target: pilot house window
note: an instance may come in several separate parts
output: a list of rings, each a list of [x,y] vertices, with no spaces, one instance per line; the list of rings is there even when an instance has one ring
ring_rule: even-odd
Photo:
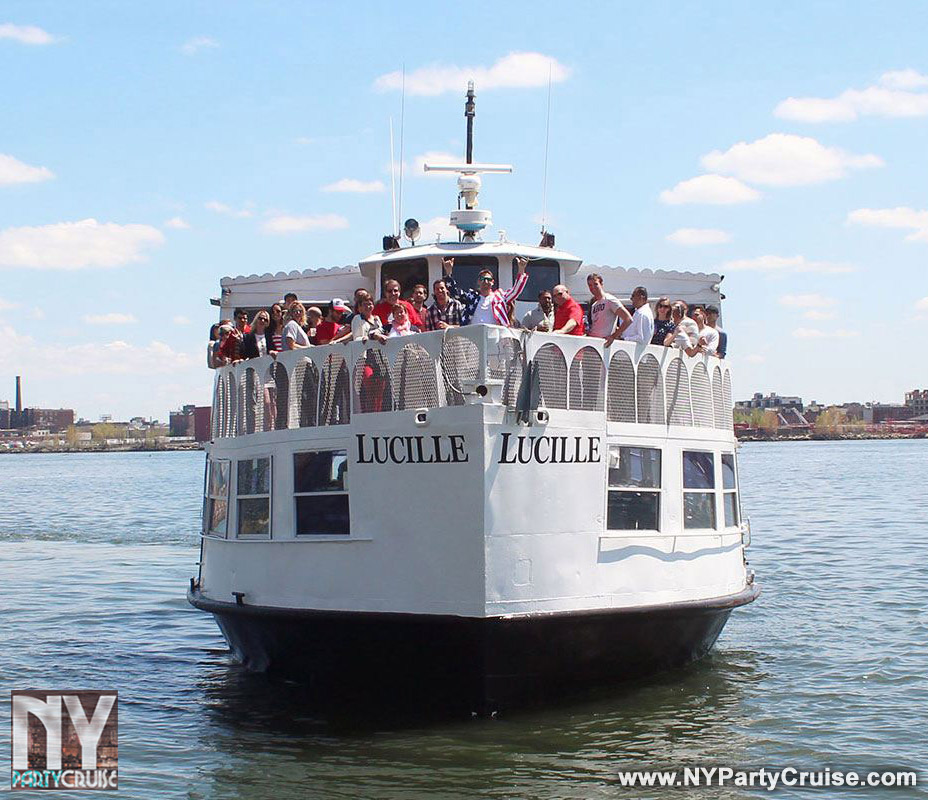
[[[710,452],[683,451],[684,529],[715,529],[716,523],[714,454]]]
[[[294,491],[296,511],[296,535],[348,535],[350,531],[349,502],[347,488],[347,453],[344,449],[294,453]]]
[[[237,461],[238,536],[266,535],[270,535],[270,522],[271,506],[270,502],[271,462],[269,457]]]
[[[722,453],[721,458],[723,488],[724,527],[733,527],[740,525],[740,510],[739,506],[736,479],[735,456],[730,453]]]
[[[660,526],[661,450],[651,448],[616,446],[609,446],[608,463],[608,487],[607,530],[643,530],[658,531]]]
[[[207,474],[203,518],[204,529],[208,533],[225,537],[227,532],[230,462],[226,460],[209,460],[207,467]]]

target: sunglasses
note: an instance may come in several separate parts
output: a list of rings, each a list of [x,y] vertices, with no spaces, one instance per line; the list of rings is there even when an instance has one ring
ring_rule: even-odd
[[[492,283],[494,280],[494,278],[489,276],[482,276],[477,279],[481,282],[488,282]]]
[[[669,309],[672,307],[668,304],[658,304],[657,308],[665,308]]]

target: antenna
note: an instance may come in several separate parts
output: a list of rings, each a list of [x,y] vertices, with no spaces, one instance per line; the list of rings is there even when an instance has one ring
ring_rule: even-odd
[[[468,82],[465,107],[465,115],[467,128],[466,141],[466,163],[469,164],[473,163],[473,126],[475,115],[475,100],[474,83],[472,80]]]
[[[402,66],[402,83],[401,108],[400,156],[399,196],[399,212],[396,218],[395,230],[399,233],[400,227],[400,219],[402,215],[403,187],[404,163],[404,135],[405,89],[405,62]]]
[[[397,231],[397,225],[396,188],[395,184],[396,176],[394,154],[394,144],[392,116],[389,121],[390,143],[391,169],[391,185],[392,207],[391,232]]]
[[[541,233],[544,234],[546,230],[546,208],[549,141],[551,106],[552,68],[553,64],[549,61],[549,73],[547,99],[547,111],[543,179],[543,204]]]

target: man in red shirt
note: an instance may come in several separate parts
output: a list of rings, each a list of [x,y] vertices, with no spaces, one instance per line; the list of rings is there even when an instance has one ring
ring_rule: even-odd
[[[566,285],[556,285],[552,291],[553,300],[555,305],[554,333],[583,336],[585,332],[584,315],[581,306],[571,297]]]
[[[414,306],[407,300],[400,299],[400,284],[395,280],[391,279],[384,282],[384,298],[374,307],[373,314],[379,317],[384,325],[388,324],[393,307],[397,302],[405,305],[409,314],[410,323],[421,330],[425,330],[424,321]]]
[[[312,340],[313,344],[321,345],[339,342],[351,338],[350,326],[345,333],[341,320],[344,313],[350,312],[343,300],[336,298],[327,306],[325,319],[316,325],[315,336]]]

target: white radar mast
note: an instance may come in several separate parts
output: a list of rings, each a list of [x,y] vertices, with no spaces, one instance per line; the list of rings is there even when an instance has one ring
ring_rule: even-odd
[[[467,126],[466,163],[460,164],[424,164],[425,172],[455,172],[460,175],[457,182],[459,191],[458,209],[450,213],[450,224],[456,227],[462,234],[465,241],[475,241],[476,234],[492,224],[491,211],[479,209],[478,197],[481,186],[480,173],[512,173],[512,165],[473,163],[473,123],[475,115],[475,94],[473,81],[469,81],[466,98],[465,115]]]

